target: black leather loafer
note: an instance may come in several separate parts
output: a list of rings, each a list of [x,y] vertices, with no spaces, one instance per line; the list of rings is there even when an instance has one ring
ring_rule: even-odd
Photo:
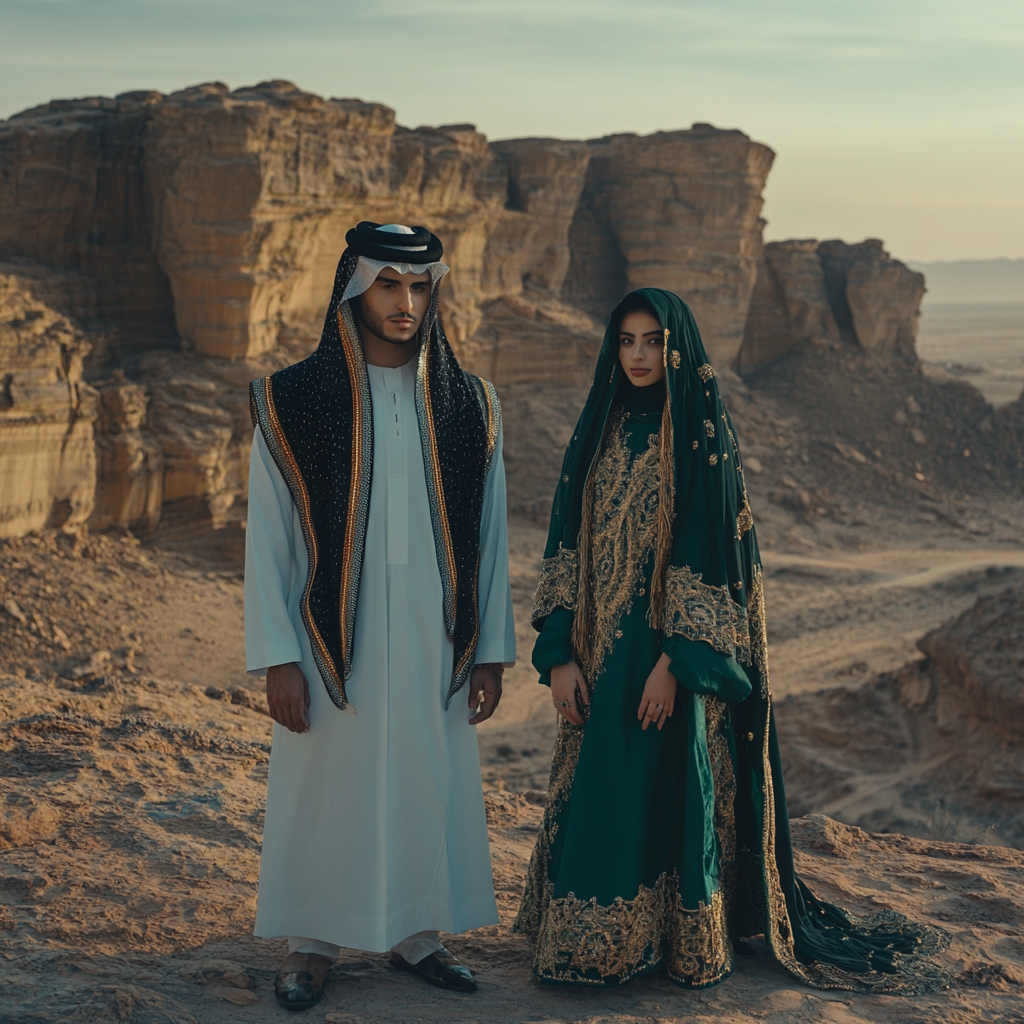
[[[331,962],[329,958],[320,955],[296,952],[290,954],[283,962],[275,983],[275,995],[278,1003],[283,1007],[294,1010],[308,1009],[316,1004],[322,995],[323,987]]]
[[[477,984],[470,970],[459,962],[451,952],[443,947],[415,964],[411,964],[395,951],[390,952],[391,963],[398,968],[414,972],[433,985],[451,990],[472,993],[477,990]]]

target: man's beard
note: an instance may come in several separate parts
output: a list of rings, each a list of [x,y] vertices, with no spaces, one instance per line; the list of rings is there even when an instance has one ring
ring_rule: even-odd
[[[385,333],[385,327],[386,319],[376,314],[357,298],[355,304],[359,321],[376,337],[380,340],[392,345],[407,345],[415,343],[418,337],[420,323],[417,324],[417,330],[409,339],[403,340],[389,338]]]

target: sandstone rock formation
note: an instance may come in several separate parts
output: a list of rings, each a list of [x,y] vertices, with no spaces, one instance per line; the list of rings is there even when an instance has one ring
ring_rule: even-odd
[[[100,414],[96,429],[97,483],[94,508],[89,521],[91,526],[101,530],[114,527],[151,529],[159,522],[164,494],[164,452],[151,433],[143,427],[148,403],[148,396],[143,386],[127,382],[123,372],[116,370],[110,381],[99,388]]]
[[[19,268],[6,266],[0,269],[0,492],[0,536],[18,536],[41,526],[83,523],[92,512],[96,477],[93,428],[97,415],[97,394],[83,379],[83,361],[91,345],[66,317],[32,295],[33,275],[19,274]]]
[[[1024,745],[1024,584],[1019,583],[999,596],[979,599],[975,606],[954,621],[926,635],[917,644],[928,660],[917,666],[917,678],[911,675],[901,679],[901,695],[908,706],[924,708],[934,702],[937,726],[955,734],[967,719],[980,723],[1005,745]],[[1024,800],[1024,777],[1020,779],[1020,796]]]
[[[109,99],[57,101],[29,110],[0,125],[0,160],[9,169],[0,183],[0,254],[27,259],[61,272],[65,311],[88,324],[111,321],[118,329],[93,359],[123,361],[126,352],[182,342],[200,353],[229,358],[256,357],[296,335],[315,340],[346,229],[360,219],[424,221],[443,236],[452,273],[444,294],[446,323],[469,360],[502,382],[517,379],[556,379],[577,364],[578,344],[593,344],[598,328],[577,306],[603,317],[610,302],[600,264],[615,264],[622,283],[672,286],[692,298],[714,357],[727,364],[738,347],[760,244],[761,194],[773,154],[739,132],[699,125],[688,131],[580,142],[530,138],[491,144],[470,125],[404,130],[388,107],[356,100],[327,100],[279,81],[233,91],[215,82],[171,94],[136,92]]]
[[[888,255],[878,239],[869,239],[854,246],[840,241],[792,240],[765,244],[749,309],[737,361],[741,371],[757,370],[781,356],[799,342],[810,342],[821,348],[845,342],[880,356],[916,361],[917,320],[925,288],[924,277]]]
[[[16,461],[0,492],[0,513],[8,533],[21,533],[51,521],[148,529],[158,520],[162,503],[189,504],[215,527],[240,517],[250,438],[244,391],[247,381],[303,356],[316,343],[345,231],[358,220],[425,222],[443,237],[451,273],[442,287],[442,313],[463,364],[503,386],[532,381],[584,382],[602,332],[601,321],[622,288],[650,284],[675,288],[694,303],[711,357],[725,367],[737,354],[760,247],[761,195],[773,154],[741,133],[697,125],[687,131],[584,141],[520,139],[491,143],[469,124],[403,129],[387,106],[350,99],[325,99],[275,80],[235,91],[213,82],[165,96],[155,92],[47,103],[0,124],[0,257],[18,265],[5,293],[26,292],[17,302],[43,304],[75,338],[73,367],[58,365],[58,348],[5,358],[6,425],[21,423]],[[8,334],[26,336],[13,306]],[[82,376],[103,385],[99,405]]]
[[[624,291],[643,286],[663,287],[678,292],[692,307],[711,361],[721,368],[732,366],[742,341],[747,309],[756,274],[764,222],[760,219],[763,189],[774,158],[774,152],[738,131],[722,131],[705,124],[695,124],[689,131],[661,132],[649,136],[617,135],[590,142],[591,157],[586,186],[569,236],[573,263],[566,291],[571,300],[603,318]]]
[[[249,380],[301,358],[314,346],[346,229],[360,219],[426,222],[443,236],[452,271],[442,286],[442,313],[462,364],[494,381],[508,400],[510,487],[514,507],[542,517],[565,432],[571,428],[611,303],[628,287],[662,284],[690,301],[723,383],[732,368],[759,370],[810,341],[823,365],[805,367],[791,400],[797,416],[808,399],[858,397],[844,376],[855,356],[911,368],[923,278],[887,256],[880,242],[792,241],[762,245],[761,196],[774,154],[742,133],[696,124],[690,130],[579,141],[520,139],[490,143],[470,125],[402,128],[389,107],[350,99],[327,100],[276,80],[236,91],[214,82],[165,96],[152,91],[45,104],[0,124],[0,259],[8,260],[6,317],[3,428],[20,439],[1,454],[13,467],[0,480],[0,529],[16,535],[50,522],[149,529],[165,506],[214,527],[243,520],[250,428],[244,391]],[[1010,411],[989,417],[969,393],[930,369],[928,395],[901,382],[921,408],[885,410],[882,425],[912,447],[892,484],[947,474],[950,452],[969,450],[980,468],[1001,483],[1007,449],[1020,469],[1024,420]],[[870,423],[871,438],[836,436],[831,440],[861,457],[882,449],[880,423]],[[36,353],[33,331],[54,319],[72,342]],[[49,311],[29,329],[18,304]],[[769,466],[768,433],[748,453]],[[808,497],[806,512],[830,503]],[[102,386],[100,402],[85,380]]]
[[[1009,582],[1000,592],[980,597],[971,609],[917,641],[925,657],[857,688],[837,688],[787,699],[777,709],[792,814],[804,814],[811,808],[867,828],[880,828],[939,838],[993,843],[1024,848],[1024,604],[1024,586],[1020,571],[989,569],[987,575],[992,582]]]

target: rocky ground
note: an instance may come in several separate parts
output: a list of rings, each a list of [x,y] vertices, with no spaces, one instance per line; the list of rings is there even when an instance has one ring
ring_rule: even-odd
[[[4,722],[0,743],[5,800],[0,891],[0,1020],[25,1024],[61,1021],[187,1024],[281,1019],[271,988],[283,944],[250,938],[271,724],[254,702],[237,704],[192,684],[110,672],[76,681],[0,676]],[[1013,849],[871,834],[815,815],[793,821],[800,871],[818,892],[853,909],[868,912],[890,907],[949,929],[954,939],[942,962],[956,980],[951,990],[910,1000],[812,991],[795,984],[760,947],[719,989],[689,993],[655,977],[613,992],[551,991],[530,981],[528,944],[508,929],[522,890],[525,864],[537,832],[543,793],[514,794],[489,784],[486,796],[501,924],[453,940],[452,946],[479,971],[480,991],[475,998],[449,997],[394,972],[381,955],[349,953],[332,969],[324,1002],[306,1018],[321,1022],[476,1021],[500,1022],[761,1021],[1019,1021],[1024,968],[1024,854]]]
[[[721,378],[740,436],[765,565],[772,675],[800,870],[817,891],[860,913],[887,907],[939,924],[954,935],[944,962],[956,982],[949,991],[913,1000],[816,992],[795,985],[759,948],[726,984],[710,992],[684,992],[653,978],[614,992],[549,991],[530,981],[528,946],[509,932],[541,810],[556,719],[529,666],[529,610],[544,542],[549,497],[586,389],[572,384],[514,384],[502,388],[509,484],[511,568],[520,653],[497,717],[479,730],[501,924],[452,941],[480,973],[479,996],[455,1001],[392,972],[381,956],[352,953],[336,966],[314,1021],[650,1022],[688,1019],[736,1021],[1024,1021],[1024,786],[1020,697],[1024,572],[1015,424],[1022,409],[994,412],[956,381],[935,381],[916,369],[797,348],[779,369],[751,379]],[[0,819],[0,1022],[222,1022],[279,1018],[271,987],[282,944],[251,939],[271,725],[259,681],[244,674],[242,576],[244,508],[215,532],[186,500],[165,504],[159,528],[143,537],[66,527],[0,543],[0,761],[5,811]]]
[[[480,733],[501,925],[452,941],[480,971],[481,991],[475,999],[453,1001],[393,972],[379,955],[351,954],[334,967],[324,1002],[310,1021],[648,1022],[686,1019],[739,1021],[1020,1021],[1024,979],[1024,869],[1020,738],[980,717],[949,721],[949,657],[933,633],[923,662],[913,642],[954,615],[966,616],[941,635],[997,678],[1021,679],[1016,662],[987,664],[991,647],[1017,654],[1022,647],[992,639],[1020,593],[1024,550],[1001,532],[997,507],[989,534],[968,534],[940,521],[880,539],[870,526],[808,525],[784,507],[767,503],[767,532],[781,539],[765,551],[775,684],[793,813],[800,871],[818,891],[858,912],[888,907],[939,924],[955,936],[944,962],[957,981],[950,991],[913,1000],[815,992],[796,985],[759,949],[725,985],[706,993],[685,992],[655,978],[609,993],[548,991],[530,981],[528,946],[508,932],[540,813],[554,721],[548,700],[521,657],[497,719]],[[0,1021],[226,1022],[277,1018],[271,987],[282,944],[250,938],[271,726],[258,686],[242,672],[240,534],[222,532],[223,547],[172,521],[143,543],[129,535],[48,532],[0,546],[0,759],[5,807],[0,833]],[[520,515],[511,525],[513,584],[521,649],[529,653],[528,612],[544,530]],[[873,835],[819,816],[823,812],[872,829]]]

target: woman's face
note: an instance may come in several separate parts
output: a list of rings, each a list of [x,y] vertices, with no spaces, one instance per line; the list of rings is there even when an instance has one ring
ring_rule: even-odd
[[[650,314],[641,310],[629,312],[623,319],[619,333],[619,360],[630,381],[637,386],[646,387],[665,378],[664,355],[664,332],[658,321]]]

